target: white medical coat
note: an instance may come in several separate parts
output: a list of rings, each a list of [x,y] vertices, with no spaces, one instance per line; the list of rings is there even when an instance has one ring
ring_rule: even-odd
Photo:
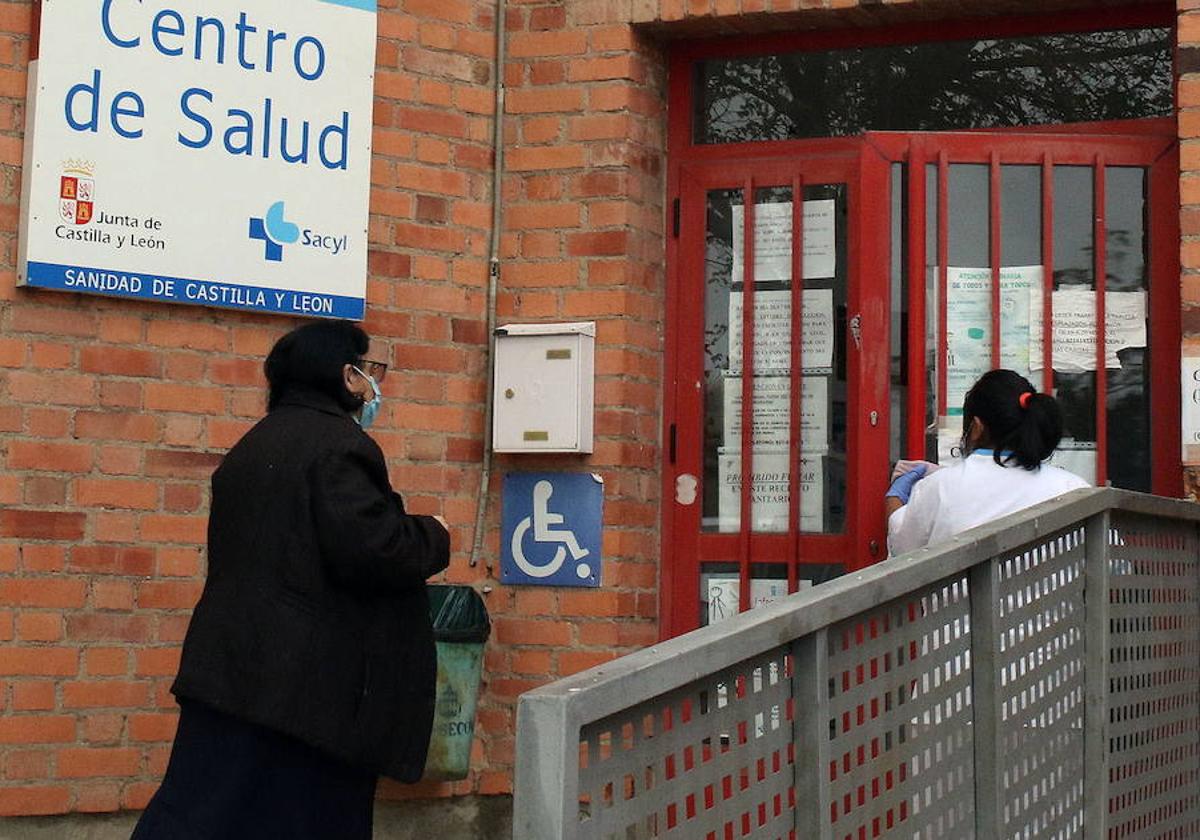
[[[937,543],[973,527],[986,523],[1075,489],[1090,486],[1082,478],[1061,468],[1044,464],[1036,470],[1026,470],[1017,465],[1003,466],[996,464],[990,452],[972,454],[919,480],[914,487],[908,503],[893,513],[888,522],[888,549],[891,557],[928,545]]]

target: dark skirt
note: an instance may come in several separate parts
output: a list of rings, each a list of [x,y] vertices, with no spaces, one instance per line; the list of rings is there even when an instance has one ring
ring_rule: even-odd
[[[130,840],[272,840],[371,840],[373,804],[377,776],[351,767],[299,741],[218,712],[200,703],[183,701],[177,734],[163,782],[139,821]]]

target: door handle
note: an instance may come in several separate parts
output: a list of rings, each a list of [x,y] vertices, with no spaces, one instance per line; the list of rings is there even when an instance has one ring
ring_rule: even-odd
[[[851,335],[857,350],[861,351],[862,347],[862,318],[861,314],[856,314],[850,319],[849,326]]]

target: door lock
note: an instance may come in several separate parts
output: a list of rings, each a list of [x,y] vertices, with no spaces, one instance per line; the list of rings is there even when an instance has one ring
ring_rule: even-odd
[[[878,412],[873,410],[869,414],[869,419],[871,427],[876,427],[878,424],[879,415]]]

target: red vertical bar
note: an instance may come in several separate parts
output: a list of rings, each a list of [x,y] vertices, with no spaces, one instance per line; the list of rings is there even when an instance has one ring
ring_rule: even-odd
[[[1042,259],[1043,266],[1042,311],[1042,392],[1052,393],[1054,386],[1052,344],[1054,249],[1054,197],[1053,162],[1052,153],[1046,152],[1043,158],[1042,173]]]
[[[908,394],[908,423],[906,449],[906,456],[925,458],[926,390],[926,259],[926,166],[924,148],[915,142],[910,145],[908,168],[908,211],[907,228],[908,250],[908,312],[907,325],[908,347],[907,370]]]
[[[1107,279],[1106,254],[1106,174],[1104,154],[1097,154],[1094,172],[1094,207],[1095,227],[1094,234],[1096,322],[1097,326],[1096,351],[1096,443],[1097,451],[1096,478],[1097,486],[1104,486],[1107,480],[1107,386],[1106,363],[1106,301]]]
[[[938,281],[939,299],[938,328],[938,415],[934,423],[940,423],[940,418],[947,415],[947,338],[948,242],[948,164],[946,151],[941,150],[938,157]]]
[[[793,178],[792,189],[792,337],[790,374],[790,433],[789,536],[788,593],[796,592],[798,585],[798,568],[800,561],[800,528],[802,504],[801,468],[803,453],[802,429],[803,345],[803,299],[804,277],[803,265],[804,243],[804,176],[798,175]]]
[[[748,178],[744,186],[743,267],[742,352],[741,467],[741,486],[739,542],[739,612],[748,610],[750,601],[750,577],[749,572],[752,528],[753,452],[754,321],[754,255],[755,199],[753,178]]]
[[[1001,338],[1001,291],[1000,287],[1001,275],[1001,172],[998,153],[994,150],[990,156],[989,203],[989,259],[992,278],[991,293],[992,368],[1002,367]]]

